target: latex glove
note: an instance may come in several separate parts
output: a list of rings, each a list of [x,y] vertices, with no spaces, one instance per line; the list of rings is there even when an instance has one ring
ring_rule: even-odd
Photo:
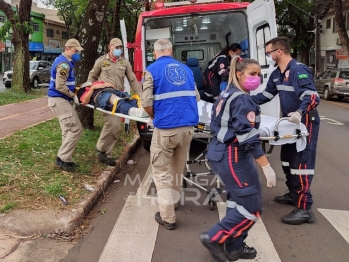
[[[76,95],[72,98],[74,99],[74,103],[76,104],[80,104],[80,102],[77,96]]]
[[[148,125],[153,127],[153,120],[150,118],[149,117],[148,124]]]
[[[301,122],[302,117],[300,113],[296,111],[297,112],[292,112],[288,114],[289,118],[288,117],[288,121],[293,123],[298,124]]]
[[[276,177],[275,172],[272,167],[271,167],[269,163],[268,164],[268,165],[264,167],[262,167],[262,169],[267,181],[267,187],[272,187],[276,185]]]

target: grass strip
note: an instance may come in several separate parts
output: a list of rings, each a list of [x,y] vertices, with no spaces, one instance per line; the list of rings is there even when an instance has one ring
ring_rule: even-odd
[[[19,93],[15,92],[10,89],[8,89],[2,92],[0,92],[0,106],[30,100],[42,97],[46,95],[47,95],[47,88],[43,88],[41,89],[31,89],[31,92],[27,94],[28,93]]]

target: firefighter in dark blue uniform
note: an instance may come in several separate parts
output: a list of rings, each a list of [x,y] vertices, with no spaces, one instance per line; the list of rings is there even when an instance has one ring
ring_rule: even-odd
[[[227,47],[223,50],[211,60],[208,64],[209,64],[204,73],[206,84],[204,90],[204,94],[202,100],[209,102],[213,102],[215,98],[219,95],[220,91],[221,91],[220,86],[222,82],[227,82],[229,75],[229,69],[231,58],[235,55],[239,55],[241,52],[241,48],[239,44],[235,43]]]
[[[310,223],[315,221],[315,217],[310,209],[313,203],[310,187],[314,174],[316,155],[316,151],[320,120],[316,107],[319,105],[320,99],[313,82],[313,77],[309,68],[303,64],[299,63],[291,57],[289,52],[290,48],[289,40],[285,37],[277,37],[266,43],[266,54],[278,66],[271,74],[265,90],[253,97],[254,101],[260,104],[266,103],[279,94],[282,113],[282,117],[289,117],[289,121],[298,124],[301,122],[305,124],[308,130],[307,145],[305,151],[297,152],[295,143],[291,144],[282,145],[281,150],[281,161],[283,170],[286,175],[286,182],[289,192],[282,196],[275,197],[276,202],[284,204],[290,204],[296,207],[292,212],[282,218],[283,222],[289,224],[301,224],[306,222]]]
[[[254,159],[262,168],[267,180],[267,187],[275,186],[276,181],[275,172],[271,167],[261,147],[258,129],[260,122],[260,108],[252,99],[249,94],[249,90],[255,90],[260,84],[260,76],[261,68],[257,61],[250,59],[243,59],[236,57],[232,59],[229,81],[229,87],[219,95],[213,107],[210,127],[213,137],[208,148],[208,158],[213,169],[224,183],[227,191],[227,205],[226,216],[206,233],[200,234],[200,239],[203,245],[209,250],[216,261],[234,261],[240,259],[253,259],[257,253],[255,249],[247,246],[244,242],[249,230],[260,216],[262,209],[261,189],[258,172]]]

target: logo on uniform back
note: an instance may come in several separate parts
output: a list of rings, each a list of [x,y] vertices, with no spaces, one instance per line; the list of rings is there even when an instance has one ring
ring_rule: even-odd
[[[172,64],[168,64],[165,69],[165,76],[166,78],[171,84],[179,86],[184,84],[187,80],[187,75],[186,71],[184,67],[176,63],[170,63]]]

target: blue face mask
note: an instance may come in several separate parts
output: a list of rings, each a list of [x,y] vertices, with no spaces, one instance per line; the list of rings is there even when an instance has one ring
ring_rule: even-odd
[[[122,53],[122,50],[120,49],[114,49],[113,54],[115,57],[119,57]]]
[[[74,62],[81,60],[80,59],[80,54],[78,53],[76,53],[71,56],[73,57],[71,57]]]

